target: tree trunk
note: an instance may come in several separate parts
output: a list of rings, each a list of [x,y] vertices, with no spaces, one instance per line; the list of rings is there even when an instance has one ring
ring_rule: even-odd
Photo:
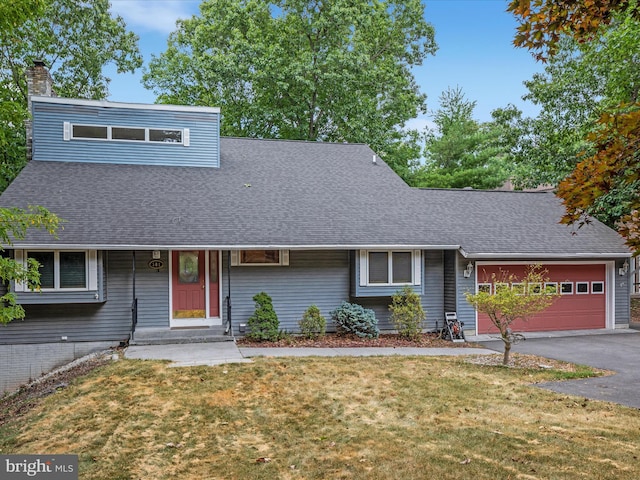
[[[503,364],[504,366],[508,366],[510,358],[511,342],[503,340],[504,342],[504,349]]]

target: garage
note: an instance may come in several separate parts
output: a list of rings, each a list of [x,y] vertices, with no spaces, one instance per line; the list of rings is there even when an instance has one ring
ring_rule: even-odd
[[[607,281],[607,263],[550,263],[543,265],[548,279],[545,287],[556,288],[562,295],[549,309],[532,317],[527,321],[515,321],[512,330],[524,332],[591,329],[605,328],[607,323],[607,299],[609,295]],[[527,263],[508,263],[494,264],[478,262],[476,283],[478,289],[494,292],[496,287],[495,283],[507,286],[501,282],[493,282],[494,276],[499,279],[512,274],[518,279],[523,278]],[[497,330],[485,314],[477,313],[478,334],[497,333]],[[508,288],[518,288],[517,282],[513,282]]]

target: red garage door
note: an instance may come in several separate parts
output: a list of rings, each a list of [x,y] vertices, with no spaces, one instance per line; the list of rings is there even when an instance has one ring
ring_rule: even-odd
[[[551,264],[543,266],[548,272],[545,276],[549,278],[549,282],[556,285],[562,295],[553,305],[543,312],[534,316],[527,322],[519,321],[515,322],[512,327],[514,331],[548,331],[605,328],[606,322],[606,264]],[[477,265],[477,279],[478,285],[487,284],[491,283],[492,274],[499,278],[502,272],[508,272],[519,278],[523,276],[526,265],[512,265]],[[478,313],[478,334],[498,332],[486,315]],[[492,291],[495,286],[491,285]]]

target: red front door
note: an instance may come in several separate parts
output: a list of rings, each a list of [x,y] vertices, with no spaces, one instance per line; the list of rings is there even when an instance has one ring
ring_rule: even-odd
[[[205,251],[174,251],[172,255],[172,298],[173,310],[172,315],[174,319],[187,318],[206,318],[206,287],[205,264]]]

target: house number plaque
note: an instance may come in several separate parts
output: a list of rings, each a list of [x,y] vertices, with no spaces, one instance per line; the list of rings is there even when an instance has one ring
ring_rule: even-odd
[[[163,268],[164,267],[164,263],[163,260],[159,259],[153,259],[148,262],[148,264],[149,268],[158,270]]]

